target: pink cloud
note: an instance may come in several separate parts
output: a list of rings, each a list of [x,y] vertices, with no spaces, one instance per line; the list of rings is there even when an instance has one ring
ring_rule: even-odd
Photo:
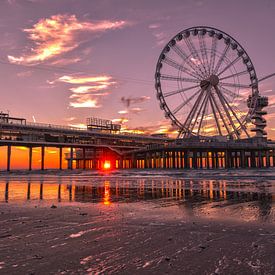
[[[82,41],[79,39],[78,34],[82,32],[90,32],[94,33],[103,32],[109,30],[122,28],[126,25],[126,21],[96,21],[98,22],[82,21],[78,20],[75,15],[63,14],[52,15],[50,18],[42,18],[31,28],[24,29],[23,31],[27,33],[29,39],[35,44],[29,51],[29,52],[19,56],[8,55],[8,58],[11,63],[35,64],[58,56],[76,49]]]

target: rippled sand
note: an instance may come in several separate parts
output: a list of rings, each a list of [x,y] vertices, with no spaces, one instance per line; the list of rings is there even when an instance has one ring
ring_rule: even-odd
[[[21,172],[0,175],[0,274],[134,274],[275,274],[275,205],[275,171],[269,170],[229,171],[184,171],[119,171],[99,174],[88,171],[59,172],[51,171],[30,174]]]

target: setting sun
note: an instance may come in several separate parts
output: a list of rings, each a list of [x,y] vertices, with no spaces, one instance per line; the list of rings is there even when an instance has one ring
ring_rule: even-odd
[[[110,161],[104,161],[103,168],[103,169],[107,170],[111,168],[111,164]]]

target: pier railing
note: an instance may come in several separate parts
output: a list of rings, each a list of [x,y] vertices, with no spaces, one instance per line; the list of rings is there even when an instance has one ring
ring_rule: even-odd
[[[21,128],[23,127],[32,128],[43,129],[63,131],[62,130],[81,132],[84,133],[104,134],[118,136],[135,137],[141,137],[153,139],[158,140],[165,139],[170,140],[170,138],[166,137],[164,138],[152,136],[144,133],[133,132],[113,131],[102,131],[95,129],[89,129],[85,127],[79,127],[62,125],[52,124],[43,123],[31,122],[26,122],[22,123],[17,121],[8,123],[0,120],[0,131],[1,129],[1,125],[6,126],[10,126],[10,127],[14,126],[16,127],[17,126]]]

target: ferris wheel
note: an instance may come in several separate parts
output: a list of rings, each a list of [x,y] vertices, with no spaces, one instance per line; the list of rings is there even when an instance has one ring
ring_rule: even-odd
[[[224,32],[214,28],[210,27],[199,26],[190,28],[182,31],[173,37],[166,45],[162,51],[157,63],[155,77],[155,85],[161,109],[165,111],[165,117],[171,119],[173,125],[177,127],[179,131],[179,136],[183,137],[198,136],[226,136],[237,139],[243,136],[249,137],[248,126],[254,113],[257,99],[259,95],[257,75],[250,58],[242,46],[233,38]]]

